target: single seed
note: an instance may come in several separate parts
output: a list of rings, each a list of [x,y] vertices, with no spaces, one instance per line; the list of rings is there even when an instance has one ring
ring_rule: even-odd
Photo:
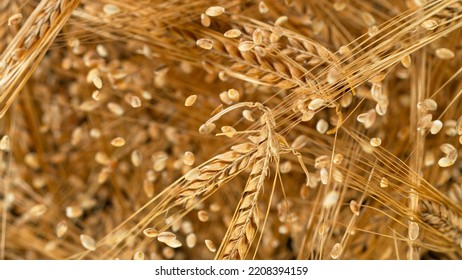
[[[343,0],[338,0],[336,1],[335,2],[333,6],[334,8],[337,12],[343,11],[347,6],[347,3]]]
[[[94,85],[97,89],[101,89],[103,85],[102,80],[99,76],[93,76],[92,81]]]
[[[167,231],[166,231],[158,234],[157,239],[159,242],[163,242],[164,243],[168,241],[171,241],[176,239],[176,235],[174,233]]]
[[[444,60],[451,59],[455,56],[453,51],[450,50],[446,48],[438,48],[435,52],[436,56],[439,58]]]
[[[153,238],[157,237],[159,234],[159,232],[153,228],[147,228],[143,230],[143,233],[146,237]]]
[[[171,239],[173,240],[166,240],[164,243],[168,246],[172,248],[178,248],[182,246],[182,244],[179,240],[175,239]]]
[[[340,72],[338,68],[334,67],[328,71],[327,78],[327,82],[330,84],[334,84],[339,80]]]
[[[143,190],[147,197],[151,198],[153,196],[154,192],[154,186],[152,182],[153,181],[148,180],[144,180],[143,183]]]
[[[336,165],[340,165],[342,163],[343,159],[343,155],[341,154],[337,154],[334,156],[333,163]]]
[[[186,244],[188,248],[192,248],[195,247],[195,246],[197,242],[197,238],[195,234],[193,233],[191,233],[187,235],[186,240]]]
[[[294,150],[298,150],[304,147],[307,143],[308,138],[304,135],[300,135],[292,142],[291,146]]]
[[[339,243],[336,243],[333,247],[331,251],[331,255],[332,259],[338,259],[341,255],[343,250],[343,246]]]
[[[339,193],[335,191],[330,191],[325,197],[323,201],[323,207],[327,209],[328,209],[334,206],[337,202],[339,198]]]
[[[1,138],[0,143],[0,150],[7,152],[10,151],[10,142],[9,137],[8,135],[5,135]]]
[[[136,149],[132,151],[131,156],[131,161],[132,163],[135,167],[139,167],[141,165],[143,158],[143,156],[141,152],[137,149]]]
[[[236,133],[236,129],[232,128],[234,127],[228,126],[223,126],[221,129],[221,130],[224,134],[226,136],[230,138],[234,137],[234,136]]]
[[[401,64],[404,66],[402,67],[409,68],[411,65],[412,61],[411,60],[411,56],[409,55],[404,56],[401,60]]]
[[[252,34],[252,38],[255,44],[257,45],[261,45],[263,42],[263,35],[261,29],[257,28],[257,30],[256,28]]]
[[[242,114],[245,119],[251,122],[254,122],[255,120],[255,118],[253,116],[252,111],[248,110],[243,110]]]
[[[8,25],[11,26],[16,25],[20,23],[23,17],[21,13],[17,13],[9,17],[8,21]]]
[[[28,211],[31,216],[35,217],[39,217],[46,213],[47,209],[46,205],[42,204],[37,204],[30,208],[29,211]]]
[[[430,19],[425,21],[420,25],[424,28],[428,30],[433,30],[437,28],[438,27],[438,23],[434,20]]]
[[[125,145],[125,143],[126,143],[124,138],[120,137],[117,137],[111,140],[111,145],[115,147],[121,147]]]
[[[212,243],[214,242],[208,239],[206,239],[205,242],[205,244],[209,251],[214,252],[216,252],[217,249],[214,243]]]
[[[104,4],[103,10],[105,14],[110,16],[121,12],[120,7],[114,4],[106,4],[105,6]]]
[[[104,45],[98,44],[96,47],[96,52],[97,52],[99,56],[103,57],[107,57],[108,56],[108,52],[106,48],[105,49]]]
[[[183,159],[183,163],[188,166],[192,166],[193,165],[195,161],[195,157],[193,153],[189,151],[188,151],[184,153]]]
[[[59,222],[56,228],[56,234],[58,238],[59,238],[63,237],[66,233],[68,229],[68,225],[66,221],[62,221],[60,222]]]
[[[239,51],[244,52],[252,50],[254,48],[255,44],[253,41],[244,41],[240,43],[239,43],[238,47]]]
[[[81,243],[84,248],[90,251],[92,251],[96,250],[96,244],[95,240],[91,237],[89,235],[81,234],[80,237]]]
[[[184,104],[187,108],[188,107],[193,106],[197,99],[197,95],[191,95],[187,97]]]
[[[206,11],[205,14],[209,16],[214,17],[218,16],[224,13],[226,9],[220,6],[211,6],[213,7],[209,7]]]
[[[288,17],[286,16],[281,16],[277,18],[274,24],[276,26],[280,26],[287,22],[288,21]]]
[[[378,34],[379,32],[379,28],[375,25],[372,26],[368,28],[368,33],[369,37],[372,37]]]
[[[419,230],[420,232],[419,225],[417,223],[412,221],[409,226],[408,232],[408,236],[411,241],[412,239],[412,241],[417,239],[419,235]]]
[[[216,128],[216,125],[213,123],[207,123],[202,125],[201,125],[199,129],[199,133],[204,135],[209,134]]]
[[[145,256],[143,252],[142,251],[139,251],[135,252],[133,259],[136,260],[144,260]]]
[[[134,95],[130,95],[132,94],[128,95],[127,100],[131,107],[133,108],[137,108],[141,107],[142,103],[141,104],[141,100],[138,96]]]
[[[65,210],[66,216],[71,219],[75,218],[79,218],[83,213],[83,209],[78,206],[67,206]]]
[[[338,50],[339,54],[344,55],[349,53],[350,51],[350,50],[348,46],[341,46]]]
[[[282,175],[283,174],[288,174],[292,169],[292,165],[290,161],[287,161],[281,164],[280,165],[279,169]]]
[[[329,174],[326,168],[324,166],[320,171],[320,178],[323,185],[327,185],[328,181]]]
[[[321,98],[317,98],[313,100],[309,103],[308,108],[311,110],[316,110],[320,108],[325,104],[325,100]]]
[[[196,41],[196,45],[202,48],[203,49],[207,50],[211,50],[213,47],[213,41],[210,39],[202,38]]]
[[[373,15],[367,12],[363,12],[361,15],[364,23],[368,26],[372,26],[376,23],[375,19]]]
[[[109,102],[107,105],[107,107],[111,112],[117,116],[121,116],[123,115],[125,111],[124,111],[123,107],[118,104],[113,102]]]
[[[198,219],[202,222],[207,222],[209,220],[209,216],[207,211],[203,210],[199,210],[201,211],[198,211]]]
[[[370,145],[373,147],[377,147],[381,145],[381,139],[379,138],[375,138],[375,137],[370,140]]]
[[[443,167],[448,167],[454,164],[455,161],[448,158],[448,157],[445,157],[441,158],[438,162],[438,164],[439,166],[445,168]]]
[[[201,14],[201,24],[205,27],[209,27],[211,23],[211,20],[209,16],[205,14]]]
[[[227,92],[227,94],[230,100],[234,102],[238,102],[240,96],[238,91],[234,89],[229,89]]]
[[[359,205],[356,200],[351,200],[350,203],[350,209],[353,213],[354,215],[359,216]]]
[[[323,119],[321,119],[317,122],[316,127],[316,129],[319,133],[324,134],[327,132],[328,128],[328,126],[329,126],[327,121]]]
[[[224,34],[225,37],[230,38],[238,38],[242,34],[240,30],[238,29],[231,29],[227,31]]]
[[[389,182],[387,178],[383,177],[382,178],[380,182],[380,186],[381,188],[385,188],[388,187]]]
[[[258,6],[260,14],[264,14],[268,13],[269,10],[267,6],[264,1],[260,1]]]
[[[188,181],[192,181],[196,179],[196,178],[200,176],[201,173],[199,169],[196,168],[189,171],[189,172],[184,175],[185,180]]]
[[[443,124],[440,120],[436,120],[434,121],[433,121],[431,126],[430,129],[431,134],[435,135],[436,134],[442,129],[443,125]]]

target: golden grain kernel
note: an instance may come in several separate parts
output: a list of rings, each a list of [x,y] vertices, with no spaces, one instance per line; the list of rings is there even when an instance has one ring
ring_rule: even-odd
[[[7,135],[5,135],[1,138],[0,143],[0,150],[3,151],[7,152],[10,151],[10,143],[9,136]]]
[[[216,125],[213,123],[207,123],[202,125],[201,125],[199,129],[199,133],[204,135],[209,134],[216,128]]]
[[[333,247],[331,251],[331,255],[332,259],[338,259],[341,255],[343,250],[343,246],[339,243],[336,243]]]
[[[95,160],[98,164],[105,165],[109,165],[111,161],[111,160],[108,155],[103,152],[97,152],[95,155]]]
[[[197,242],[197,236],[193,233],[191,233],[187,235],[186,240],[186,244],[188,248],[194,248]]]
[[[388,179],[384,177],[383,176],[380,182],[380,187],[383,188],[387,188],[389,183]]]
[[[253,41],[243,41],[239,43],[238,47],[239,51],[244,52],[252,50],[254,48],[255,44]]]
[[[206,11],[205,14],[209,16],[214,17],[222,15],[225,11],[225,8],[224,8],[220,6],[211,6],[213,7],[209,7]]]
[[[197,99],[197,95],[191,95],[187,97],[184,104],[187,108],[188,107],[193,106]]]
[[[193,169],[188,172],[184,175],[185,180],[190,181],[192,181],[199,177],[201,173],[199,169],[195,168],[196,169]]]
[[[288,17],[286,16],[281,16],[277,18],[274,24],[276,26],[280,26],[287,22],[288,21]]]
[[[268,13],[269,10],[265,2],[264,1],[260,1],[258,7],[260,14],[264,14]]]
[[[168,246],[172,248],[178,248],[182,246],[182,244],[179,240],[175,239],[168,239],[170,240],[166,240],[164,243]]]
[[[327,121],[323,119],[321,119],[317,122],[316,127],[316,129],[319,133],[324,134],[327,132],[329,125]]]
[[[73,218],[79,218],[83,213],[83,211],[81,207],[77,206],[69,206],[65,208],[65,213],[67,217],[72,219]]]
[[[143,230],[143,233],[146,237],[153,238],[157,237],[159,235],[159,231],[158,231],[153,228],[147,228]]]
[[[8,25],[11,26],[16,25],[20,23],[23,17],[21,13],[17,13],[13,15],[8,18]]]
[[[207,50],[211,50],[213,47],[213,40],[205,38],[201,38],[196,41],[196,45],[203,49]]]
[[[445,168],[443,167],[448,167],[453,165],[455,161],[451,159],[450,159],[447,157],[442,157],[444,158],[440,158],[440,161],[439,159],[438,164],[439,166]]]
[[[24,160],[27,165],[28,166],[36,170],[40,168],[40,163],[36,153],[34,153],[30,152],[32,153],[27,153],[24,158]]]
[[[46,213],[47,209],[47,206],[43,204],[38,204],[31,207],[28,212],[32,217],[39,217]]]
[[[214,243],[212,243],[214,242],[208,239],[206,239],[205,242],[205,244],[209,251],[214,252],[216,252],[217,249]]]
[[[369,27],[374,25],[375,23],[376,25],[376,21],[373,15],[367,12],[363,12],[361,15],[362,18],[364,23],[368,26],[369,26]]]
[[[350,209],[354,215],[359,216],[359,205],[357,201],[355,200],[351,200],[350,203]]]
[[[432,122],[430,129],[430,133],[434,135],[438,133],[442,128],[443,127],[443,123],[439,120],[436,120]]]
[[[420,25],[424,28],[428,30],[433,30],[437,28],[438,27],[438,23],[434,20],[432,19],[430,19],[425,21]]]
[[[121,11],[120,7],[114,4],[105,4],[103,7],[103,11],[106,15],[111,16],[120,13]]]
[[[322,168],[321,168],[320,172],[320,176],[321,182],[323,185],[327,185],[328,182],[329,174],[326,168],[324,167]]]
[[[62,221],[58,223],[56,227],[56,234],[58,238],[60,238],[64,236],[67,233],[68,229],[68,225],[66,221]]]
[[[287,161],[285,162],[281,164],[280,163],[279,169],[281,174],[288,174],[292,169],[292,163],[289,161]]]
[[[333,159],[333,163],[336,165],[340,165],[342,163],[343,159],[344,158],[342,154],[336,154]]]
[[[238,102],[239,100],[239,96],[240,98],[239,92],[235,89],[229,89],[227,92],[227,94],[230,100],[234,102]]]
[[[308,106],[309,110],[313,110],[314,111],[320,108],[325,104],[325,100],[321,98],[317,98],[313,100],[308,104]]]
[[[369,37],[372,37],[378,34],[379,32],[379,28],[375,25],[371,26],[368,29],[368,33]]]
[[[252,111],[248,110],[243,110],[242,114],[245,119],[251,122],[254,122],[255,121],[255,117],[254,119]]]
[[[337,12],[343,11],[347,6],[347,5],[346,1],[342,0],[337,0],[337,2],[336,0],[333,6],[334,8]]]
[[[199,210],[197,216],[198,214],[198,219],[202,222],[207,222],[209,220],[209,216],[207,211],[203,210]]]
[[[100,44],[99,43],[96,47],[96,51],[99,56],[104,58],[108,56],[108,52],[104,45]]]
[[[230,138],[234,137],[236,133],[236,129],[232,128],[234,127],[228,126],[224,126],[220,128],[222,129],[221,130],[224,135]]]
[[[107,107],[113,114],[117,116],[121,116],[123,115],[125,111],[124,111],[123,107],[118,104],[113,102],[109,102],[107,105]]]
[[[145,258],[145,254],[141,251],[136,251],[133,258],[135,260],[144,260]]]
[[[132,164],[136,167],[139,167],[141,165],[143,158],[142,153],[137,149],[136,149],[132,151],[131,156],[131,160]]]
[[[80,236],[81,243],[84,248],[90,251],[95,251],[96,249],[96,243],[94,239],[88,235],[82,234]]]
[[[336,191],[330,191],[324,198],[323,203],[323,207],[327,209],[331,208],[332,207],[337,204],[339,197],[339,193]]]
[[[129,103],[132,108],[137,108],[141,107],[142,103],[140,98],[139,97],[135,95],[130,94],[125,97],[128,99],[126,99],[128,103]]]
[[[411,56],[409,55],[404,56],[401,60],[401,64],[404,66],[402,67],[409,68],[410,68],[412,62],[411,60]]]
[[[303,113],[301,120],[302,122],[306,122],[311,120],[314,116],[315,115],[315,111],[311,110],[307,110],[307,111]]]
[[[293,149],[298,150],[302,148],[307,144],[308,138],[304,135],[300,135],[292,142],[291,146]]]
[[[143,190],[147,197],[151,198],[154,194],[154,186],[151,180],[144,180],[143,183]]]
[[[256,46],[257,45],[261,45],[263,42],[263,34],[261,29],[257,28],[257,30],[256,28],[252,34],[252,39]]]
[[[375,138],[371,138],[370,143],[370,144],[372,147],[376,147],[380,146],[382,141],[380,140],[382,139],[378,138],[374,137]]]
[[[174,240],[176,239],[176,235],[174,233],[167,231],[165,231],[158,234],[157,239],[159,242],[163,242],[164,243],[168,241]]]
[[[329,70],[327,76],[327,82],[330,84],[335,84],[339,79],[340,74],[340,70],[338,68],[334,67],[330,69]]]
[[[202,26],[207,27],[209,27],[211,24],[211,18],[209,16],[205,14],[201,14],[201,22]]]
[[[237,37],[241,36],[242,32],[238,29],[231,29],[227,31],[224,34],[225,37],[230,38],[239,38]]]
[[[446,48],[438,48],[435,52],[436,56],[441,59],[446,60],[454,58],[454,52]]]
[[[411,221],[409,225],[408,234],[409,239],[412,241],[417,239],[418,238],[420,229],[418,224],[416,222],[412,221]]]
[[[195,157],[193,153],[189,151],[188,151],[184,153],[183,159],[183,163],[188,166],[192,166],[193,165],[195,161]]]
[[[126,143],[124,138],[120,137],[117,137],[111,140],[111,145],[115,147],[121,147],[125,145],[125,143]]]

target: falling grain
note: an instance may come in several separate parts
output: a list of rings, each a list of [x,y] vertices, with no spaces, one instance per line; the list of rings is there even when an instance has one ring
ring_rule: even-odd
[[[380,146],[382,142],[380,138],[379,138],[373,137],[375,138],[371,138],[370,143],[370,144],[372,147],[376,147]]]
[[[325,197],[322,204],[324,208],[328,209],[336,205],[339,198],[339,193],[335,191],[330,191]]]
[[[166,231],[158,234],[157,239],[160,242],[166,243],[167,241],[171,241],[176,239],[176,235],[174,233],[167,231]]]
[[[343,246],[339,243],[336,243],[333,247],[331,251],[331,255],[332,259],[338,259],[341,255],[343,250]]]
[[[424,21],[421,25],[422,27],[428,30],[433,30],[437,28],[438,27],[438,23],[435,20],[432,19]]]
[[[198,213],[198,219],[202,222],[206,222],[210,219],[209,218],[208,212],[204,210],[200,210]]]
[[[350,209],[354,215],[359,216],[359,205],[356,200],[351,200],[350,203]]]
[[[194,248],[197,242],[197,236],[193,233],[191,233],[187,235],[186,240],[186,244],[188,248]]]
[[[216,252],[217,249],[213,241],[212,241],[208,239],[206,239],[205,242],[205,244],[209,251],[214,252]]]
[[[213,47],[213,41],[210,39],[204,38],[202,38],[196,41],[196,45],[203,49],[207,50],[211,50]]]
[[[225,37],[228,38],[239,38],[237,37],[241,36],[242,32],[238,29],[231,29],[227,31],[224,34]]]
[[[412,240],[412,241],[417,239],[418,238],[420,229],[418,224],[416,222],[412,221],[411,221],[409,225],[408,234],[409,239]]]
[[[147,228],[143,230],[143,234],[147,237],[151,238],[155,238],[159,235],[159,231],[158,231],[153,228]]]
[[[11,26],[18,25],[21,21],[23,17],[21,13],[17,13],[13,15],[8,18],[8,25]]]
[[[193,153],[189,151],[188,151],[184,153],[183,158],[183,163],[188,166],[192,166],[193,165],[195,161],[195,157]]]
[[[206,11],[205,14],[211,17],[216,17],[221,15],[225,12],[225,8],[224,8],[220,6],[211,6],[213,7],[209,7]]]
[[[380,182],[380,187],[383,188],[387,188],[389,183],[387,178],[383,177],[382,178]]]
[[[81,244],[84,248],[90,251],[95,251],[96,249],[96,243],[94,239],[88,235],[82,234],[80,236]]]
[[[435,52],[436,56],[441,59],[446,60],[454,58],[454,52],[446,48],[438,48]]]

